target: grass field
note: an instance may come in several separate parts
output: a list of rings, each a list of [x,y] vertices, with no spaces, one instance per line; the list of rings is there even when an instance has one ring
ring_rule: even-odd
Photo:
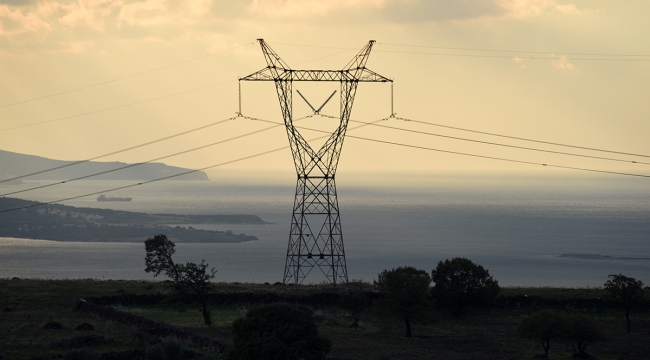
[[[314,307],[314,314],[321,334],[331,339],[333,344],[330,356],[336,359],[530,359],[543,352],[540,345],[528,340],[517,338],[515,330],[520,320],[537,308],[520,308],[515,310],[491,309],[467,309],[462,318],[451,317],[446,309],[437,309],[436,322],[426,325],[414,324],[412,338],[406,338],[404,325],[397,320],[376,315],[371,311],[364,317],[357,331],[349,327],[351,321],[339,307]],[[161,282],[130,281],[0,279],[0,354],[5,359],[27,359],[65,353],[71,349],[54,349],[49,346],[52,341],[92,334],[114,339],[116,343],[94,347],[97,353],[145,348],[149,345],[132,337],[135,328],[102,318],[92,313],[74,312],[73,307],[78,299],[90,296],[114,295],[123,293],[144,294],[169,293],[168,285]],[[158,304],[142,306],[113,306],[118,310],[142,316],[148,319],[178,326],[231,343],[231,325],[234,320],[245,315],[253,305],[247,304],[210,305],[214,325],[210,327],[204,326],[198,304],[185,304],[185,312],[177,312],[174,300]],[[632,334],[626,334],[623,312],[615,310],[594,311],[590,313],[607,336],[607,341],[587,350],[601,360],[650,359],[650,309],[633,312]],[[523,288],[503,288],[502,295],[532,295],[558,299],[577,298],[597,298],[604,295],[603,289]],[[214,292],[317,292],[325,290],[318,286],[296,288],[257,284],[213,284]],[[557,342],[551,344],[550,359],[570,359],[573,352],[569,345]],[[208,358],[221,358],[217,355],[183,342],[184,348],[203,354]],[[42,326],[49,322],[60,322],[63,326],[63,330],[46,330]],[[76,331],[75,326],[85,322],[93,324],[95,331]],[[372,288],[368,283],[362,287]]]

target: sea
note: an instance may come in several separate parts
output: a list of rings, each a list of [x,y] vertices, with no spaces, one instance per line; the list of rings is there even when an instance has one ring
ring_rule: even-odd
[[[382,270],[410,265],[430,272],[440,261],[463,256],[485,267],[501,286],[600,287],[610,274],[623,274],[650,283],[650,185],[647,179],[621,179],[611,176],[588,178],[537,178],[476,175],[472,177],[453,176],[403,184],[398,181],[368,185],[360,177],[352,181],[338,179],[338,195],[349,279],[372,282]],[[176,262],[204,260],[217,270],[216,282],[276,283],[282,281],[294,194],[294,182],[268,184],[214,181],[172,181],[148,184],[105,194],[132,197],[132,202],[96,202],[97,195],[66,201],[65,205],[155,213],[194,214],[251,214],[260,216],[267,224],[227,224],[193,225],[198,229],[224,230],[255,235],[260,240],[230,244],[176,244]],[[163,280],[144,271],[144,243],[107,243],[61,242],[0,237],[0,278],[68,279],[89,278],[102,280],[115,279]],[[115,181],[79,181],[75,183],[14,195],[21,198],[46,202],[128,185],[133,182]],[[0,194],[46,183],[26,181],[21,185],[0,188]],[[304,282],[318,284],[326,278],[315,269]],[[600,257],[558,257],[563,254],[600,255]]]

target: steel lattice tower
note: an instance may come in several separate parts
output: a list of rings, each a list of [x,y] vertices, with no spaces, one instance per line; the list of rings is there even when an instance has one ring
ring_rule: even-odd
[[[273,81],[275,84],[297,174],[297,182],[283,282],[301,284],[314,267],[318,267],[335,287],[338,282],[348,283],[348,278],[335,181],[335,175],[356,92],[359,82],[391,82],[393,81],[368,69],[365,66],[375,41],[371,41],[341,70],[293,70],[273,51],[263,39],[258,39],[268,66],[261,70],[238,80],[243,81]],[[293,81],[327,81],[340,83],[340,124],[318,151],[314,151],[294,126],[292,119],[292,85]]]

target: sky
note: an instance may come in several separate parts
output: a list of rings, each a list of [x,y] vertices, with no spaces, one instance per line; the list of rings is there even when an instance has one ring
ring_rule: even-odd
[[[399,128],[498,143],[620,159],[650,162],[647,158],[544,145],[433,126],[423,122],[572,145],[650,155],[650,26],[648,1],[474,0],[265,0],[236,1],[204,0],[173,1],[87,0],[0,0],[0,149],[66,160],[79,160],[102,155],[232,117],[238,110],[238,79],[267,66],[256,39],[262,38],[294,69],[340,69],[370,40],[376,40],[366,67],[394,81],[394,113],[410,121],[391,118],[378,124]],[[340,173],[433,173],[514,172],[531,175],[556,173],[581,175],[584,171],[568,170],[375,143],[349,137],[345,140],[339,168]],[[351,122],[347,134],[435,149],[546,164],[649,175],[650,165],[583,158],[489,145],[377,127]],[[153,145],[100,159],[106,161],[142,162],[263,129],[272,124],[240,118]],[[201,169],[289,145],[283,127],[276,128],[160,161],[177,166]],[[227,174],[252,177],[262,174],[293,175],[293,163],[288,148],[274,153],[212,168],[211,177]],[[241,83],[242,114],[275,122],[282,120],[274,85],[268,81]],[[351,119],[368,122],[391,116],[391,85],[365,82],[358,87]],[[295,83],[293,88],[301,91],[312,104],[321,104],[338,87],[338,83]],[[301,120],[301,126],[332,130],[338,125],[337,120],[316,117]],[[294,93],[294,120],[311,114],[309,107]],[[322,109],[325,114],[339,116],[338,95]],[[305,139],[319,137],[320,133],[302,129]]]

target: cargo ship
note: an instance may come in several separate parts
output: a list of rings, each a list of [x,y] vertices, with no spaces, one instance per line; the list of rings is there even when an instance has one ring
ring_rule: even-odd
[[[130,197],[108,197],[102,194],[97,198],[97,201],[130,201],[133,199]]]

